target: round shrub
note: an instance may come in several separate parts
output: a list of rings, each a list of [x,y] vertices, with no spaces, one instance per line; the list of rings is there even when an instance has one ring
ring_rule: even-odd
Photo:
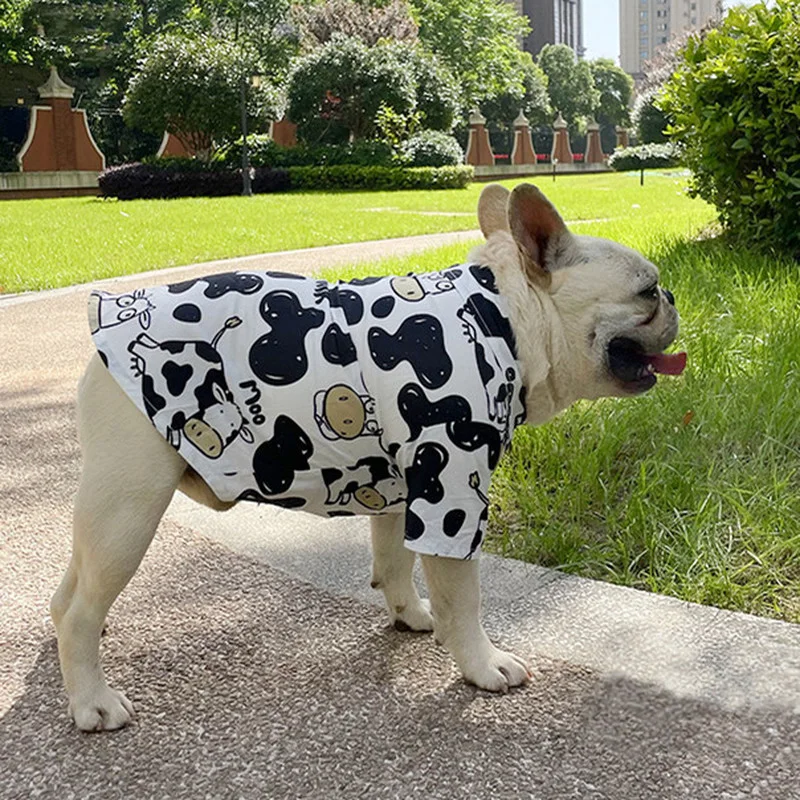
[[[609,158],[608,163],[615,171],[625,171],[647,169],[664,168],[676,166],[681,163],[681,155],[680,148],[671,142],[662,144],[648,144],[616,150]]]
[[[692,172],[691,192],[714,204],[724,225],[746,239],[800,255],[800,80],[800,18],[795,0],[778,0],[773,4],[731,8],[720,27],[689,39],[683,53],[683,60],[669,82],[659,103],[675,120],[669,135],[685,147],[685,162]]]
[[[454,137],[440,131],[424,130],[414,135],[401,145],[401,158],[411,166],[418,167],[428,166],[433,167],[457,165],[464,162],[464,153],[460,145]]]
[[[283,147],[276,144],[268,135],[248,136],[248,148],[249,160],[252,166],[261,167],[328,166],[341,165],[372,166],[393,166],[395,161],[394,152],[391,146],[381,141],[373,140],[360,140],[350,143],[322,145],[309,145],[301,143],[294,147]],[[218,156],[218,160],[225,165],[234,168],[241,168],[242,142],[240,138],[224,149]]]

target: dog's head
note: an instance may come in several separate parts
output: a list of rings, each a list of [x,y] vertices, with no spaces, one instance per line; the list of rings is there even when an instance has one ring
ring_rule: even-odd
[[[511,192],[495,183],[483,189],[478,210],[480,226],[488,241],[475,256],[492,267],[498,278],[498,286],[509,301],[521,361],[530,379],[529,389],[548,382],[553,407],[547,417],[577,399],[639,394],[655,386],[657,373],[680,374],[685,366],[685,354],[664,354],[678,333],[678,315],[672,294],[659,285],[658,268],[635,251],[609,240],[571,234],[555,208],[536,187],[522,183]]]

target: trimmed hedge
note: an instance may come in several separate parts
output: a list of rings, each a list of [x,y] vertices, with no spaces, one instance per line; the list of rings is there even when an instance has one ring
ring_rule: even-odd
[[[294,167],[289,169],[292,189],[321,190],[356,189],[369,190],[408,190],[465,188],[472,180],[474,173],[472,166],[456,166],[406,168],[341,166],[325,167]]]
[[[465,188],[473,178],[473,168],[466,166],[407,168],[374,166],[368,167],[340,165],[329,167],[291,167],[287,169],[253,168],[251,184],[253,193],[283,192],[293,189],[314,190],[397,190]],[[234,170],[187,159],[181,165],[179,159],[171,159],[163,165],[152,163],[135,163],[107,169],[99,176],[99,185],[102,195],[123,200],[138,199],[158,199],[203,196],[207,197],[236,195],[242,192],[241,170]]]
[[[677,145],[670,143],[662,144],[648,144],[619,149],[609,157],[608,163],[615,171],[624,171],[671,167],[678,166],[681,162],[681,150]]]
[[[190,163],[182,166],[172,163],[163,167],[152,164],[133,163],[107,169],[99,177],[99,187],[103,196],[121,199],[157,199],[204,196],[209,197],[241,194],[243,185],[241,170],[224,170],[206,166],[198,166],[201,162],[184,159]],[[256,168],[252,172],[251,185],[254,193],[265,193],[287,191],[290,187],[290,179],[287,170]]]
[[[248,153],[251,166],[274,167],[353,165],[358,166],[396,166],[393,148],[388,144],[377,141],[360,141],[335,145],[312,146],[301,143],[293,147],[283,147],[277,144],[267,135],[248,136]],[[223,165],[234,169],[241,167],[241,155],[242,143],[240,139],[227,147],[217,155],[216,160]]]

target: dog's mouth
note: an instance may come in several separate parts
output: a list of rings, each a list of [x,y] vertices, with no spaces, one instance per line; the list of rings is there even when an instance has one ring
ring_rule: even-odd
[[[644,393],[655,385],[657,381],[656,374],[679,375],[684,371],[687,359],[685,352],[671,354],[661,353],[647,353],[641,345],[633,340],[625,337],[617,337],[609,343],[607,351],[609,368],[612,374],[622,385],[625,391],[633,393]]]

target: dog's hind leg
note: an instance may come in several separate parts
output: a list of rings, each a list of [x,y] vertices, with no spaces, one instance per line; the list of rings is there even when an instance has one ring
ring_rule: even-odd
[[[57,630],[60,663],[74,721],[81,730],[111,730],[129,723],[133,706],[122,693],[108,687],[99,659],[99,641],[108,609],[136,571],[186,466],[184,462],[122,391],[96,356],[90,363],[79,388],[78,421],[84,464],[74,509],[72,557],[66,573],[51,602],[51,614]]]
[[[404,516],[401,512],[371,517],[371,530],[373,561],[372,588],[381,588],[384,594],[391,622],[397,630],[429,631],[433,630],[433,619],[431,615],[429,601],[420,599],[413,578],[413,570],[416,554],[404,547]]]
[[[422,555],[422,564],[430,594],[435,623],[435,637],[450,651],[466,680],[484,689],[504,692],[527,681],[531,675],[527,665],[514,654],[500,650],[491,643],[480,621],[479,561]]]

